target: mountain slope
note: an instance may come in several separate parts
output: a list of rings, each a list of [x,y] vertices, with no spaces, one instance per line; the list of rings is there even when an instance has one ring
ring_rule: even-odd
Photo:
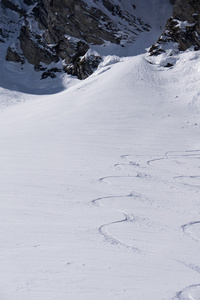
[[[175,0],[173,8],[173,13],[170,19],[168,20],[164,31],[158,40],[150,49],[150,55],[158,55],[167,52],[167,55],[170,56],[180,51],[185,51],[189,49],[198,51],[200,48],[200,19],[199,15],[200,11],[200,5],[199,1],[193,0]],[[169,66],[174,64],[173,63],[169,63]]]
[[[35,91],[37,93],[47,85],[47,90],[52,86],[51,79],[55,79],[54,86],[60,85],[61,90],[63,87],[61,81],[64,74],[67,73],[82,79],[88,77],[96,69],[100,62],[104,59],[104,55],[117,55],[124,56],[144,52],[146,47],[151,46],[157,39],[164,27],[167,19],[171,15],[172,7],[168,0],[162,1],[146,1],[144,6],[140,1],[89,1],[91,2],[77,1],[75,5],[73,1],[57,2],[45,1],[19,1],[3,0],[0,5],[0,11],[4,18],[1,25],[2,29],[1,58],[1,64],[5,66],[3,72],[6,79],[0,78],[1,85],[6,87],[7,82],[9,81],[8,87],[17,86],[14,88],[27,92],[26,83],[22,89],[23,81],[23,74],[31,80],[34,87],[31,92]],[[154,39],[152,33],[156,34]],[[142,39],[142,45],[140,45]]]
[[[25,64],[22,69],[11,62],[2,63],[2,69],[8,71],[0,73],[1,85],[10,89],[0,88],[0,142],[0,188],[1,200],[0,204],[1,274],[1,285],[0,298],[4,300],[67,299],[96,300],[127,300],[131,299],[144,300],[200,300],[199,263],[200,237],[199,200],[200,177],[199,170],[200,148],[199,135],[200,125],[199,121],[200,105],[199,87],[200,51],[190,51],[175,53],[176,64],[168,68],[148,62],[152,58],[144,49],[161,30],[164,22],[150,4],[158,4],[157,9],[171,8],[166,1],[146,1],[146,11],[138,0],[136,4],[144,19],[153,13],[151,35],[147,32],[140,35],[133,46],[120,48],[116,45],[102,46],[93,45],[91,50],[99,53],[104,59],[95,72],[87,79],[80,81],[68,75],[59,78],[39,80],[31,65]],[[5,39],[4,56],[8,45]],[[57,93],[67,86],[67,90]],[[26,90],[27,94],[16,90]],[[31,94],[32,91],[41,95]]]
[[[117,299],[124,300],[132,298],[140,300],[181,299],[199,299],[199,170],[198,166],[199,156],[199,80],[198,75],[200,63],[199,52],[182,54],[175,68],[166,70],[149,64],[142,55],[122,60],[115,64],[107,64],[83,82],[81,82],[62,93],[50,96],[34,96],[26,102],[8,108],[1,112],[0,124],[1,128],[0,138],[1,142],[0,156],[1,164],[1,257],[2,287],[0,296],[4,299],[33,299],[42,297],[51,300],[58,298],[62,300],[67,299]]]

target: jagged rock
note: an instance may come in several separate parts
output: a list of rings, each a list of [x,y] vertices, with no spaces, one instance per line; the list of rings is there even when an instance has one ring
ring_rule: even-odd
[[[41,79],[45,79],[49,77],[53,79],[54,78],[56,78],[56,73],[61,72],[61,70],[57,68],[52,68],[44,72],[43,73],[41,77]],[[43,68],[40,68],[41,71]]]
[[[28,62],[32,64],[37,68],[38,66],[41,62],[47,64],[49,64],[53,62],[58,62],[59,59],[55,52],[49,47],[48,46],[43,44],[39,35],[33,35],[28,25],[26,24],[27,25],[21,27],[19,39],[21,48],[24,55]]]
[[[68,65],[65,67],[65,71],[69,74],[76,76],[80,79],[84,79],[91,75],[98,66],[101,61],[102,61],[101,57],[92,55],[91,56],[82,58],[82,59],[77,58],[77,60],[72,64]]]
[[[16,12],[21,12],[22,10],[19,6],[12,2],[8,0],[1,0],[1,1],[4,7],[5,6],[7,8],[8,8]]]
[[[149,30],[150,26],[144,23],[141,19],[134,16],[135,4],[126,11],[120,1],[106,0],[95,0],[91,6],[84,0],[21,0],[2,0],[0,6],[19,14],[19,18],[16,22],[16,17],[11,21],[17,29],[19,27],[19,34],[15,41],[15,46],[8,47],[6,58],[9,61],[22,62],[27,61],[35,67],[35,70],[40,70],[40,64],[50,65],[53,63],[62,63],[65,71],[75,75],[82,79],[90,75],[99,61],[95,56],[91,56],[90,59],[83,58],[89,49],[91,45],[100,45],[105,43],[106,41],[111,43],[120,44],[121,40],[129,40],[133,41],[140,31]],[[94,64],[91,63],[91,59],[94,59]],[[103,10],[98,8],[104,6]],[[122,22],[117,22],[121,18]]]
[[[101,11],[97,9],[93,8],[89,8],[83,1],[61,0],[51,1],[43,0],[38,3],[37,9],[36,7],[34,11],[36,15],[36,19],[39,23],[39,26],[45,30],[46,30],[45,35],[46,40],[51,43],[55,43],[59,42],[60,38],[68,35],[85,41],[92,44],[100,44],[104,43],[104,40],[110,41],[114,43],[118,43],[120,41],[116,38],[114,30],[117,30],[113,24],[113,26],[106,24],[101,26],[101,20],[105,23],[109,23],[110,19]],[[109,29],[113,29],[112,33],[107,30]]]
[[[11,47],[8,47],[6,56],[6,60],[14,62],[19,62],[23,64],[24,62],[24,60],[18,52],[10,46]]]
[[[170,42],[176,43],[178,51],[184,51],[191,47],[192,47],[196,50],[200,50],[200,1],[196,0],[176,0],[174,2],[173,15],[168,21],[164,32],[155,44],[149,49],[150,55],[157,55],[164,52]]]

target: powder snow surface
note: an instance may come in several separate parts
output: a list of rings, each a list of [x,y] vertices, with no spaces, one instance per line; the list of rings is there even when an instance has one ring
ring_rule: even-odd
[[[1,300],[67,300],[103,300],[169,300],[176,299],[185,300],[200,300],[200,139],[200,52],[189,52],[176,55],[175,67],[165,68],[158,64],[150,64],[146,54],[125,58],[107,57],[97,71],[85,81],[77,82],[65,91],[51,95],[39,95],[23,94],[13,90],[0,89],[0,193],[1,197],[0,206],[0,239],[1,243],[0,256]]]

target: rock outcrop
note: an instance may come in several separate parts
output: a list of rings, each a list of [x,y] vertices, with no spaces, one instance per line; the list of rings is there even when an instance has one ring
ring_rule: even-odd
[[[171,18],[167,22],[165,30],[161,36],[158,40],[150,49],[150,55],[157,55],[164,52],[168,48],[171,43],[176,43],[176,48],[177,46],[178,51],[184,51],[191,47],[195,50],[200,50],[200,1],[196,0],[174,0],[173,14]]]
[[[54,78],[58,72],[66,72],[81,79],[88,77],[97,67],[101,60],[101,57],[90,50],[93,45],[102,45],[106,43],[111,43],[123,46],[125,43],[134,41],[140,32],[149,30],[150,26],[146,24],[135,14],[136,6],[123,0],[51,0],[1,0],[0,5],[0,43],[5,45],[6,49],[6,60],[21,64],[22,69],[24,64],[29,63],[33,65],[35,70],[44,72],[41,76],[42,80],[48,77]],[[200,0],[169,0],[173,6],[173,15],[167,22],[164,32],[155,44],[151,47],[149,52],[151,56],[161,54],[171,47],[180,51],[184,51],[191,47],[195,50],[200,50]]]
[[[88,51],[92,45],[100,45],[108,42],[118,44],[128,40],[133,41],[140,31],[149,30],[149,25],[144,23],[141,19],[134,16],[135,5],[132,5],[130,9],[125,10],[120,1],[106,0],[92,0],[88,6],[87,1],[77,0],[78,1],[70,0],[2,0],[1,5],[4,10],[8,12],[10,22],[15,24],[18,29],[16,32],[16,38],[12,38],[13,42],[9,46],[7,51],[6,60],[23,64],[27,61],[34,66],[35,70],[43,70],[45,74],[41,78],[46,78],[49,73],[52,78],[52,64],[59,63],[59,68],[70,74],[74,75],[81,79],[85,78],[91,74],[101,60],[100,57],[93,54],[89,58]],[[14,17],[10,16],[11,11]]]

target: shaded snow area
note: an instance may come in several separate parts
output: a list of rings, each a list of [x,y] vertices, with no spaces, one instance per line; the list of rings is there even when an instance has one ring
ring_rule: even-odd
[[[199,123],[200,104],[199,89],[200,52],[189,52],[180,55],[175,66],[167,69],[149,63],[144,55],[123,59],[113,64],[104,65],[88,79],[73,86],[64,92],[48,96],[34,96],[16,93],[12,96],[24,100],[17,105],[2,107],[0,113],[0,157],[1,225],[0,229],[1,247],[0,255],[1,285],[0,298],[4,300],[46,299],[121,300],[131,299],[144,300],[200,299],[200,263],[199,259],[200,243],[200,175],[199,164],[200,158]],[[2,90],[1,99],[5,97],[6,90]]]

